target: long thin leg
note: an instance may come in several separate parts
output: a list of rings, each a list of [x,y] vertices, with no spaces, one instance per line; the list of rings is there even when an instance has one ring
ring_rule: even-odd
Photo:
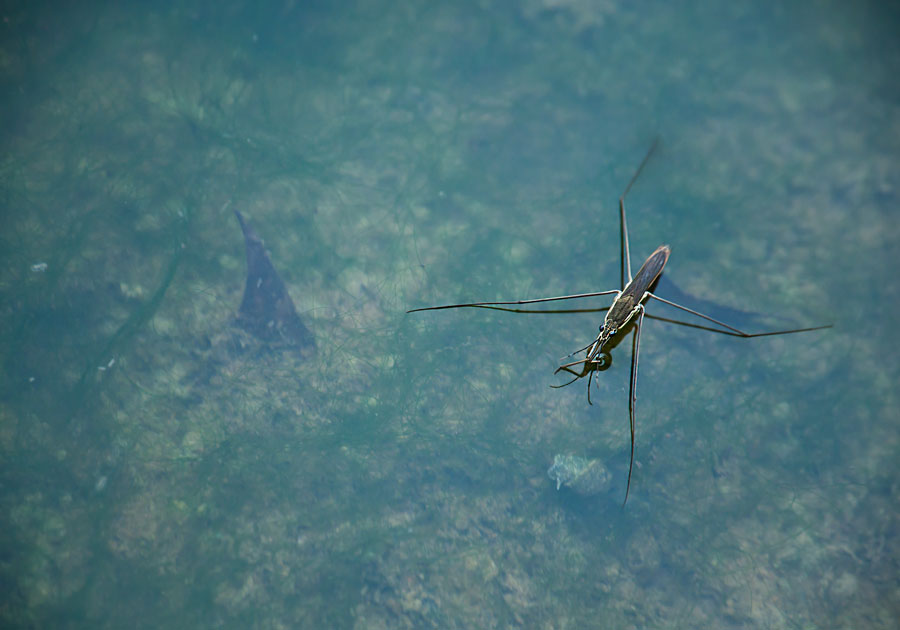
[[[631,451],[628,478],[625,498],[622,505],[624,507],[626,503],[630,489],[630,482],[633,468],[634,458],[635,420],[636,392],[638,369],[640,333],[644,314],[644,308],[641,304],[640,309],[639,317],[635,327],[635,331],[630,380],[629,403],[630,432],[631,442]]]
[[[556,309],[538,309],[534,307],[522,307],[490,305],[479,305],[471,308],[523,314],[544,314],[548,315],[565,314],[598,313],[603,313],[609,310],[611,306],[599,308],[568,309],[564,308]]]
[[[589,405],[592,405],[591,398],[591,392],[590,392],[594,370],[589,370],[589,378],[587,386],[587,397]],[[591,367],[586,365],[587,368]]]
[[[747,333],[702,313],[657,296],[649,291],[645,293],[650,297],[664,303],[699,317],[728,329],[736,336],[748,338],[789,334],[831,328],[832,324],[813,327],[755,333]]]
[[[587,350],[593,346],[596,342],[596,340],[594,341],[584,347],[573,352],[561,358],[560,360],[563,360],[581,352]]]
[[[651,319],[671,324],[724,335],[740,338],[745,338],[745,336],[713,325],[706,325],[698,323],[693,323],[650,314],[648,311],[645,315],[646,319]]]
[[[533,299],[528,300],[506,301],[467,303],[454,304],[419,308],[408,310],[407,313],[434,310],[468,307],[475,307],[495,305],[517,305],[573,299],[601,296],[619,293],[619,290],[609,290],[605,291],[571,295]]]
[[[559,366],[556,371],[564,370],[573,366],[576,365],[588,363],[591,359],[586,358],[572,362]]]
[[[585,364],[585,369],[580,374],[573,371],[568,366],[561,366],[553,373],[555,374],[562,370],[574,375],[574,378],[567,382],[561,385],[550,385],[551,388],[558,389],[569,385],[582,378],[586,374],[586,369],[589,378],[587,392],[588,401],[589,405],[592,405],[590,394],[590,389],[592,380],[593,372],[587,364],[587,360],[585,360],[580,362]]]
[[[575,373],[568,369],[564,370],[570,373],[570,374],[574,374],[574,378],[567,382],[561,385],[550,385],[549,388],[559,389],[567,386],[573,383],[581,378],[583,378],[583,374]]]
[[[624,267],[627,272],[627,282],[623,277],[621,288],[624,289],[626,283],[631,281],[632,277],[630,257],[630,250],[625,207],[624,203],[625,198],[658,145],[659,139],[657,136],[654,140],[650,148],[626,187],[619,199],[620,222],[621,236],[623,248],[622,254],[624,259]]]
[[[624,196],[619,199],[620,219],[620,288],[623,290],[632,277],[630,261],[630,254],[624,206]]]

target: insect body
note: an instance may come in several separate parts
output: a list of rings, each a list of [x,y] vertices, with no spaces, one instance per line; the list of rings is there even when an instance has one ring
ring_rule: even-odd
[[[639,312],[643,312],[643,301],[647,295],[649,288],[661,274],[671,251],[669,245],[661,245],[647,259],[634,277],[617,296],[607,313],[599,335],[589,348],[585,362],[593,362],[602,352],[604,345]],[[567,365],[574,365],[578,362]]]

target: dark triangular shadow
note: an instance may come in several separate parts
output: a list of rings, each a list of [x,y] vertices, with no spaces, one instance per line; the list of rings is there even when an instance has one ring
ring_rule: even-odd
[[[292,347],[304,354],[313,354],[316,348],[314,337],[300,318],[282,280],[272,264],[271,260],[262,240],[248,224],[240,212],[234,211],[241,226],[245,239],[247,263],[247,275],[244,293],[237,317],[239,325],[254,336],[267,343],[284,344]]]

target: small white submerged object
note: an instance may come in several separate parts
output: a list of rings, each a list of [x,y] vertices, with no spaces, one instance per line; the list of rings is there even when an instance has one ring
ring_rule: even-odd
[[[45,262],[39,262],[32,264],[30,268],[32,272],[37,273],[41,273],[45,272],[48,268],[48,264]]]
[[[565,455],[557,454],[554,458],[553,465],[548,469],[547,473],[551,480],[556,480],[557,491],[564,485],[578,494],[588,496],[599,494],[610,490],[611,474],[599,459],[589,459],[575,455]]]

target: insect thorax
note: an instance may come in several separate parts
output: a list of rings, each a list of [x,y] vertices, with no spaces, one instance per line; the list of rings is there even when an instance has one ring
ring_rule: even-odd
[[[610,334],[614,334],[617,329],[625,325],[631,318],[634,314],[637,306],[632,295],[626,294],[622,294],[613,304],[607,314],[604,324],[604,329],[611,330]]]

